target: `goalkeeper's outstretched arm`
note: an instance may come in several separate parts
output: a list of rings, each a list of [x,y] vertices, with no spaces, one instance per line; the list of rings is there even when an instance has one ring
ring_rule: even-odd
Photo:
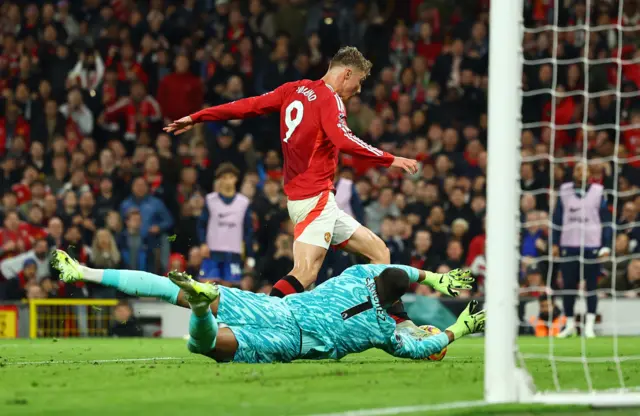
[[[379,275],[387,268],[397,268],[406,272],[411,282],[429,286],[446,296],[454,297],[458,296],[460,290],[471,289],[474,279],[468,270],[455,269],[443,274],[420,270],[413,267],[402,265],[366,264],[368,265],[355,265],[345,270],[344,275],[350,275],[372,277]]]
[[[387,352],[399,358],[424,359],[435,353],[439,352],[452,342],[456,340],[472,333],[483,332],[486,318],[486,314],[484,310],[478,311],[478,302],[474,300],[470,302],[463,312],[459,316],[456,322],[443,332],[437,335],[421,338],[415,337],[408,333],[396,331],[393,338],[390,343],[390,347]]]

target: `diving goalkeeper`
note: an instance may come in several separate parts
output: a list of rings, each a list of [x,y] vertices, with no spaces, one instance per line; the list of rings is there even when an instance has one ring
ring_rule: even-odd
[[[467,289],[473,280],[466,272],[455,270],[446,274],[436,274],[401,265],[359,265],[348,268],[339,276],[325,282],[312,291],[278,298],[195,281],[187,273],[171,272],[168,278],[140,271],[92,269],[81,265],[62,250],[58,250],[53,254],[52,264],[64,282],[89,281],[116,288],[131,295],[158,297],[171,303],[191,308],[188,348],[191,352],[205,355],[220,362],[266,363],[273,362],[288,362],[298,359],[339,359],[350,353],[357,353],[373,348],[381,349],[396,357],[422,359],[440,351],[456,339],[484,329],[485,311],[477,311],[477,302],[473,300],[461,314],[456,322],[442,333],[428,337],[421,335],[413,328],[399,328],[386,310],[399,300],[413,282],[429,285],[448,296],[455,295],[458,289]]]

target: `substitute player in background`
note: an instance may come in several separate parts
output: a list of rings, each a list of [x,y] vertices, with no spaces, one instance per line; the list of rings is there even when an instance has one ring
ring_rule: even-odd
[[[228,284],[239,284],[241,279],[244,253],[247,263],[252,267],[254,263],[253,250],[250,243],[244,244],[242,242],[251,242],[253,230],[251,218],[250,201],[247,197],[237,192],[237,183],[240,173],[238,169],[231,163],[222,163],[215,172],[215,176],[219,189],[206,195],[205,200],[205,206],[199,220],[198,235],[202,248],[209,255],[204,258],[201,266],[199,280],[207,279],[224,281]]]
[[[349,354],[377,347],[399,358],[424,359],[440,351],[456,339],[484,329],[485,313],[477,310],[477,301],[472,301],[454,324],[442,333],[431,336],[416,328],[399,327],[385,309],[396,303],[409,289],[412,282],[428,285],[444,294],[450,295],[460,289],[469,289],[473,279],[468,273],[458,270],[442,275],[419,270],[408,266],[384,265],[358,265],[350,267],[339,276],[322,283],[314,290],[280,299],[260,294],[195,281],[187,273],[169,272],[169,279],[146,272],[129,270],[99,270],[82,266],[63,251],[58,250],[53,254],[52,265],[59,271],[62,280],[69,283],[80,280],[87,280],[141,296],[157,296],[175,304],[187,303],[191,310],[188,347],[191,352],[202,354],[221,362],[229,361],[251,363],[288,362],[298,359],[339,359]]]
[[[344,102],[360,92],[362,82],[369,74],[372,65],[355,47],[342,47],[331,60],[327,74],[320,80],[304,80],[287,83],[268,93],[209,108],[175,121],[165,128],[166,132],[182,133],[191,129],[195,123],[246,118],[280,111],[280,124],[282,147],[284,158],[284,190],[288,198],[288,210],[294,225],[294,266],[291,272],[274,285],[271,295],[281,297],[304,290],[315,282],[327,250],[330,245],[367,256],[372,263],[386,264],[390,262],[389,251],[382,240],[338,207],[335,200],[333,183],[340,151],[369,162],[373,166],[398,167],[412,174],[417,171],[417,161],[394,156],[364,142],[353,134],[346,124],[347,117]]]
[[[611,217],[602,185],[589,182],[590,174],[588,165],[579,163],[574,166],[573,181],[561,185],[559,195],[553,216],[553,246],[554,256],[560,255],[564,260],[560,265],[565,290],[577,290],[579,282],[583,277],[585,282],[587,311],[583,333],[586,338],[594,338],[597,307],[597,280],[600,269],[597,259],[610,256],[612,241],[612,231],[610,226],[604,224],[611,221]],[[566,326],[558,335],[561,339],[577,334],[574,314],[575,294],[564,294],[563,299],[564,313],[566,317]],[[586,185],[583,192],[583,179]]]

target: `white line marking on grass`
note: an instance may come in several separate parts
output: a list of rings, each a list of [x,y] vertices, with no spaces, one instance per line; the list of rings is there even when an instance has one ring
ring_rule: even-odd
[[[182,360],[189,360],[188,358],[174,357],[152,357],[148,358],[128,358],[112,359],[90,360],[77,361],[71,360],[49,361],[39,361],[17,362],[7,362],[3,364],[7,365],[32,365],[55,364],[76,364],[99,363],[135,362],[161,361]]]
[[[484,401],[469,401],[465,402],[458,402],[429,405],[420,405],[382,408],[372,409],[366,409],[342,412],[311,415],[312,416],[378,416],[395,415],[408,413],[421,412],[435,411],[487,406],[490,404]]]

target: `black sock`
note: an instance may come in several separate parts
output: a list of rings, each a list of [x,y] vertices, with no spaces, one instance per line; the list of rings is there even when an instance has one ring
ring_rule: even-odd
[[[295,293],[300,293],[304,292],[304,287],[296,277],[291,275],[287,275],[278,281],[273,287],[270,293],[270,297],[271,296],[282,298],[288,295]]]

